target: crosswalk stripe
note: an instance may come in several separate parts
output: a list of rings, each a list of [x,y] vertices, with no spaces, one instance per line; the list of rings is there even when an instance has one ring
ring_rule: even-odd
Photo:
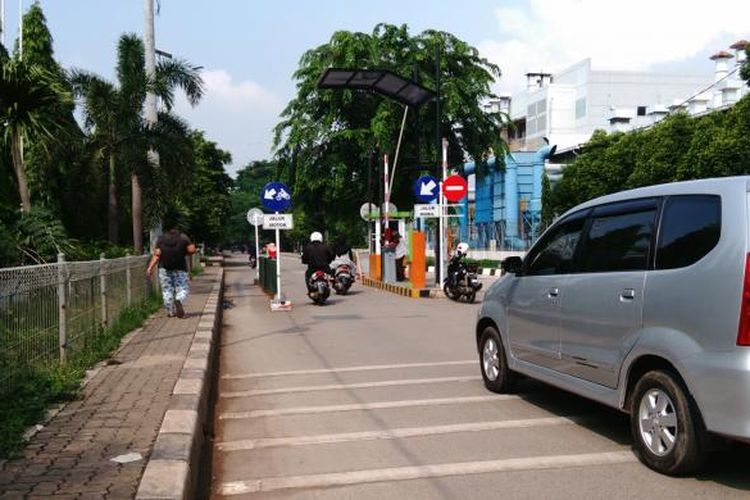
[[[475,396],[391,401],[320,406],[293,407],[287,408],[253,410],[241,412],[225,412],[218,417],[222,420],[248,419],[252,418],[310,414],[320,414],[341,412],[360,411],[400,408],[466,404],[521,399],[516,395],[487,395],[485,396]]]
[[[549,426],[570,425],[577,423],[578,419],[570,417],[549,417],[542,418],[479,422],[432,426],[390,429],[386,430],[285,437],[252,439],[223,442],[216,445],[220,451],[244,451],[263,448],[300,446],[365,441],[386,440],[457,433],[476,432]]]
[[[236,380],[269,377],[295,375],[306,375],[332,373],[341,373],[363,371],[370,371],[394,369],[403,369],[425,367],[454,366],[459,365],[472,365],[477,364],[477,360],[460,360],[456,361],[431,362],[417,363],[393,364],[371,365],[365,365],[344,367],[323,369],[314,369],[283,371],[239,374],[232,374],[222,375],[221,379]]]
[[[283,394],[301,392],[311,392],[335,390],[357,389],[411,385],[438,383],[460,382],[476,381],[480,379],[475,375],[470,376],[439,377],[431,378],[407,379],[344,384],[333,384],[313,386],[303,386],[269,389],[254,389],[245,391],[227,392],[220,393],[220,397],[225,398],[234,398],[267,395]]]
[[[227,496],[292,489],[335,487],[371,483],[422,479],[464,475],[471,475],[503,472],[570,468],[600,465],[611,465],[629,463],[637,460],[631,451],[613,451],[596,453],[516,458],[495,460],[398,467],[344,472],[280,477],[272,477],[221,483],[218,489],[219,494]]]

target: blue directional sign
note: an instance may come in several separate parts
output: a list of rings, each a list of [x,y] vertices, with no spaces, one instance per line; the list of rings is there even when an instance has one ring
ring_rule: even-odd
[[[439,194],[439,182],[434,176],[428,175],[424,175],[417,180],[414,186],[414,190],[417,200],[423,203],[428,203],[437,199]]]
[[[285,212],[291,203],[291,190],[285,184],[278,182],[270,182],[265,185],[261,193],[261,201],[265,209],[274,212]]]

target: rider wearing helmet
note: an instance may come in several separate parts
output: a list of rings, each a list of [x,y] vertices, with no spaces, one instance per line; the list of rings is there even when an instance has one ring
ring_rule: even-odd
[[[456,249],[449,262],[447,273],[449,281],[452,285],[455,281],[459,281],[464,277],[458,275],[463,271],[460,264],[462,259],[466,257],[468,253],[469,247],[468,243],[461,242],[457,245]]]
[[[316,231],[310,234],[310,242],[305,247],[302,254],[302,263],[308,266],[305,276],[305,283],[307,284],[314,272],[321,270],[330,274],[330,264],[334,258],[333,252],[328,247],[323,244],[323,235]]]

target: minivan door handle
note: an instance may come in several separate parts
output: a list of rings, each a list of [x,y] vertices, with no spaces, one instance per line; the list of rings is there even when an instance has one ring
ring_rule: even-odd
[[[635,290],[631,288],[625,288],[627,289],[623,289],[621,293],[620,298],[624,300],[634,300],[635,298]]]
[[[550,298],[554,298],[558,297],[559,293],[559,289],[557,287],[553,287],[548,289],[548,297]]]

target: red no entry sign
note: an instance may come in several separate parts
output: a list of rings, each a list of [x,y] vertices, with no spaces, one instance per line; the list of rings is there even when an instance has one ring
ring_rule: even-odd
[[[445,198],[452,202],[457,202],[463,199],[468,194],[468,185],[466,180],[459,175],[451,175],[444,180],[442,188]]]

